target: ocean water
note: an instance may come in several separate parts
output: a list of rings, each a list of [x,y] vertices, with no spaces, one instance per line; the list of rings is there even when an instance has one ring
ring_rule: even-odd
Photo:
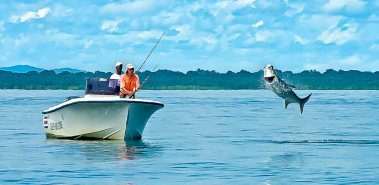
[[[165,107],[154,114],[146,125],[142,140],[130,141],[94,141],[46,139],[42,121],[42,111],[63,101],[67,96],[83,96],[84,91],[61,90],[32,91],[20,90],[0,90],[0,184],[12,183],[17,184],[379,184],[379,91],[296,91],[299,97],[304,97],[313,92],[301,115],[299,105],[291,104],[284,110],[284,101],[269,90],[166,91],[142,91],[137,94],[137,98],[156,100],[164,103]]]

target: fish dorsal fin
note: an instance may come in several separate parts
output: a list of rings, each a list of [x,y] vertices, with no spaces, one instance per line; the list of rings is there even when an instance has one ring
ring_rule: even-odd
[[[283,83],[285,88],[291,88],[289,89],[296,88],[294,85],[291,85],[286,83],[281,79],[279,78],[277,79]]]
[[[285,109],[287,109],[287,106],[291,103],[289,101],[285,100]]]
[[[292,85],[286,84],[288,88],[297,88],[293,85]]]

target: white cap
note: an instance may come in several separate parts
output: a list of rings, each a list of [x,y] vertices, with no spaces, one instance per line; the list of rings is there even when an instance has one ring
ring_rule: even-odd
[[[120,62],[117,62],[115,66],[116,67],[122,65],[124,65]]]
[[[127,64],[126,68],[129,69],[130,69],[134,68],[133,64],[129,63],[130,64]]]

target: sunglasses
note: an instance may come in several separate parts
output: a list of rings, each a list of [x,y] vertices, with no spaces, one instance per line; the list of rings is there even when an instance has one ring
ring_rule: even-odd
[[[122,65],[120,65],[118,66],[115,67],[122,68]]]
[[[130,70],[134,70],[134,68],[127,68]]]

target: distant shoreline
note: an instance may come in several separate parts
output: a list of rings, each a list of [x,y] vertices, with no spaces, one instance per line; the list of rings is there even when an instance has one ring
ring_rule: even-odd
[[[211,71],[198,69],[197,71],[189,71],[186,73],[168,70],[159,70],[155,72],[145,71],[138,73],[141,83],[148,75],[152,74],[142,88],[145,90],[240,90],[244,89],[255,90],[266,89],[265,83],[262,70],[253,73],[248,71],[243,70],[236,72],[219,73],[215,71]],[[355,70],[345,71],[341,70],[337,71],[329,69],[322,73],[313,70],[309,71],[304,71],[300,73],[293,73],[290,71],[284,71],[276,70],[278,76],[288,84],[296,86],[295,90],[379,90],[379,71],[375,72],[363,72]],[[0,89],[14,89],[37,90],[84,90],[85,86],[86,78],[108,78],[113,74],[98,71],[94,72],[86,72],[71,73],[66,71],[59,73],[51,70],[47,70],[39,72],[35,71],[30,71],[26,73],[15,73],[8,71],[4,71],[0,70]]]

